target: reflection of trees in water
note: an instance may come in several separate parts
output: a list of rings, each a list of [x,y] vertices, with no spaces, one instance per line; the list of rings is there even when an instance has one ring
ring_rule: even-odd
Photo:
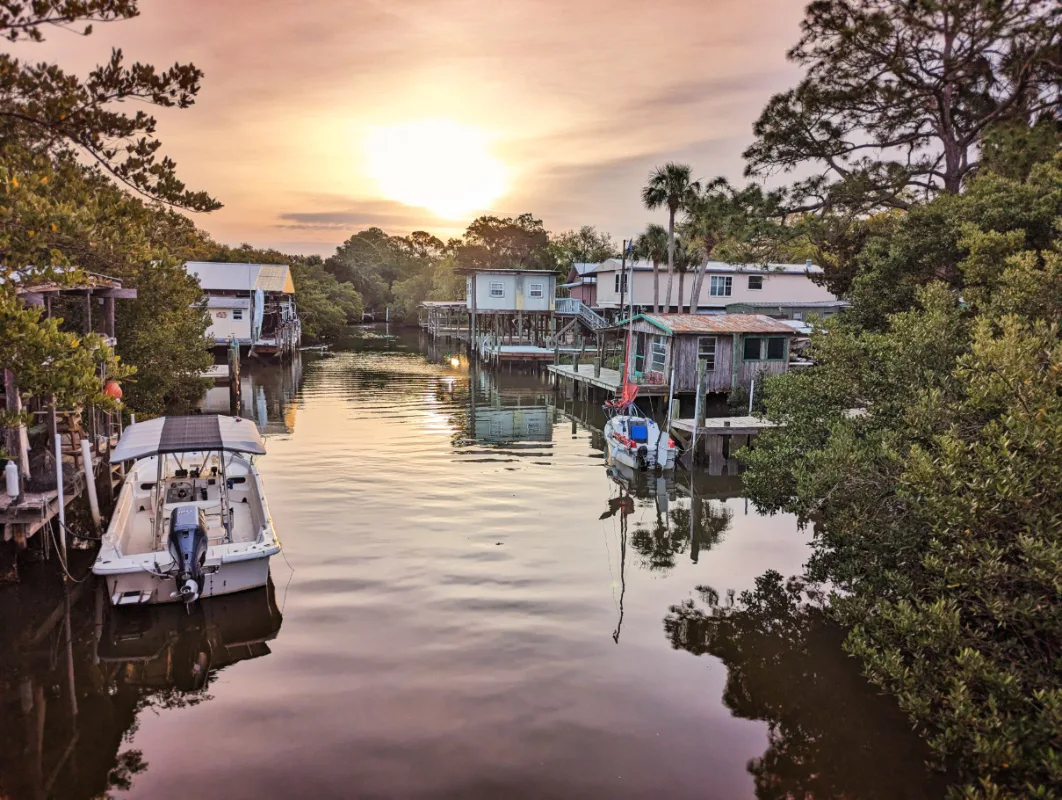
[[[676,506],[664,513],[657,503],[657,513],[651,525],[639,524],[631,533],[631,545],[641,556],[641,567],[653,570],[669,570],[675,566],[677,556],[689,552],[691,560],[696,563],[701,552],[709,550],[721,541],[732,520],[732,512],[727,506],[704,497],[693,497],[688,506]]]
[[[262,589],[200,601],[191,614],[174,605],[112,610],[88,582],[71,589],[69,612],[64,619],[62,586],[47,585],[13,588],[16,599],[29,598],[32,604],[0,603],[0,798],[100,798],[131,789],[135,777],[149,768],[142,752],[130,746],[145,712],[159,713],[196,706],[211,699],[208,689],[217,672],[241,661],[269,654],[267,642],[277,635],[282,621],[271,583]],[[61,653],[70,641],[73,681]],[[71,683],[76,688],[76,708],[70,697]]]
[[[778,573],[771,571],[757,579],[755,591],[742,593],[736,602],[731,592],[723,603],[715,589],[699,587],[703,607],[690,600],[672,607],[663,625],[674,648],[719,658],[728,670],[723,702],[737,717],[768,722],[769,747],[764,755],[749,762],[758,798],[914,798],[942,796],[942,783],[924,767],[929,754],[893,702],[875,693],[842,648],[843,631],[829,621],[818,604],[805,600],[805,587],[797,581],[784,582]]]

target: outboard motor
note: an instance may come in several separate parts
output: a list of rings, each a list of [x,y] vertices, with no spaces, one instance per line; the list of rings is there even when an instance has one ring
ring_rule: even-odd
[[[645,444],[638,446],[637,454],[637,458],[640,469],[645,470],[649,467],[648,448]]]
[[[177,591],[173,596],[189,604],[198,599],[203,582],[203,568],[207,554],[208,542],[206,518],[204,510],[195,504],[179,505],[172,511],[169,538],[169,549],[176,565],[176,579]]]

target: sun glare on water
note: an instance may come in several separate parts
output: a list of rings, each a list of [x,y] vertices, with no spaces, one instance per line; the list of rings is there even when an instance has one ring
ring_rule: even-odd
[[[504,164],[490,154],[485,135],[477,129],[444,121],[422,121],[378,128],[371,131],[366,140],[369,170],[385,197],[405,204],[426,208],[442,218],[457,219],[475,211],[484,210],[507,190]]]

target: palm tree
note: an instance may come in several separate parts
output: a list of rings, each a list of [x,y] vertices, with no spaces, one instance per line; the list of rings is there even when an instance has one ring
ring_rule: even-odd
[[[660,313],[659,282],[659,264],[667,258],[668,244],[668,237],[667,232],[661,225],[653,223],[648,225],[643,233],[638,236],[634,244],[633,253],[636,258],[651,261],[653,266],[653,281],[654,285],[653,308],[655,313]]]
[[[681,236],[676,239],[674,251],[674,265],[679,277],[678,298],[677,309],[678,313],[683,313],[683,307],[684,287],[685,277],[695,261],[695,254],[691,252],[690,248],[684,239]],[[693,304],[692,298],[689,308],[692,314]]]
[[[683,237],[692,243],[696,241],[701,263],[697,267],[691,297],[691,307],[698,302],[707,266],[724,231],[728,215],[732,213],[733,190],[725,178],[717,178],[709,182],[686,207],[687,219],[682,228]]]
[[[670,310],[671,295],[674,275],[675,221],[678,212],[685,209],[695,198],[700,189],[699,182],[691,180],[691,166],[669,162],[662,167],[658,167],[650,174],[648,182],[642,191],[642,202],[648,210],[654,210],[666,206],[669,213],[668,238],[668,284],[665,299],[665,307]]]

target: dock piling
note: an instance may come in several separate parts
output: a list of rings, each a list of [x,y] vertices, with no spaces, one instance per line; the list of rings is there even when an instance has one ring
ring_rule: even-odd
[[[96,487],[91,444],[87,439],[81,439],[82,465],[89,502],[91,515],[95,533],[99,533],[101,529],[101,519]]]

